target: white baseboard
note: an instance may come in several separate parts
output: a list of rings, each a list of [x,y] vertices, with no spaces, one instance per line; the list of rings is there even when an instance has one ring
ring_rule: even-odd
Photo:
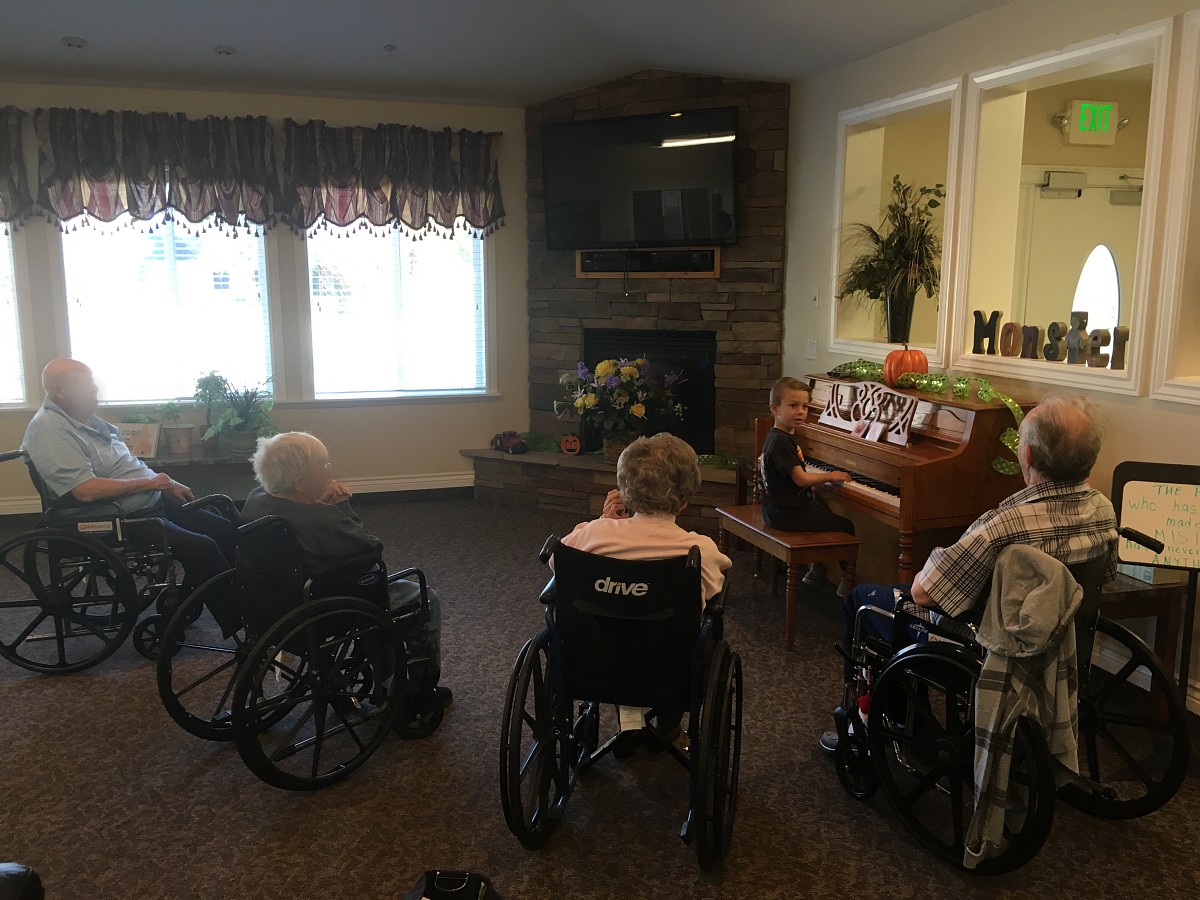
[[[39,498],[35,495],[27,497],[0,498],[0,515],[10,515],[42,512]]]
[[[344,483],[355,493],[368,493],[398,491],[428,490],[446,488],[474,487],[474,471],[459,471],[455,472],[429,473],[409,476],[389,476],[349,479],[345,479]]]

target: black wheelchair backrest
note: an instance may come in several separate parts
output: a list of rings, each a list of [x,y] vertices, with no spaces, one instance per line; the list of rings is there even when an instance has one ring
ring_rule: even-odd
[[[1086,671],[1091,659],[1094,642],[1096,623],[1099,616],[1101,593],[1108,560],[1107,554],[1102,554],[1084,561],[1067,565],[1067,569],[1083,590],[1083,597],[1075,618],[1077,657],[1077,664],[1080,669]]]
[[[236,564],[239,608],[248,628],[255,634],[261,634],[283,615],[300,603],[304,582],[302,550],[287,521],[280,516],[266,516],[238,528]]]
[[[555,542],[552,547],[555,575],[554,599],[547,607],[547,615],[561,648],[568,695],[634,706],[687,708],[691,656],[700,631],[702,602],[699,548],[693,547],[686,556],[657,560],[625,560],[586,553]]]

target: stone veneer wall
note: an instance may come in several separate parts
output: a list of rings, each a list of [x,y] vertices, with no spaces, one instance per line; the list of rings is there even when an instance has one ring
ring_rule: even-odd
[[[530,396],[531,430],[552,433],[576,429],[555,419],[551,403],[560,397],[559,374],[573,369],[581,353],[582,329],[595,327],[716,331],[716,450],[747,457],[753,452],[753,417],[767,414],[769,386],[781,375],[789,85],[656,71],[647,71],[583,90],[526,109],[529,258]],[[546,250],[540,131],[542,123],[729,106],[738,108],[737,187],[738,245],[722,247],[720,279],[675,279],[629,278],[629,297],[621,279],[575,279],[575,252]]]

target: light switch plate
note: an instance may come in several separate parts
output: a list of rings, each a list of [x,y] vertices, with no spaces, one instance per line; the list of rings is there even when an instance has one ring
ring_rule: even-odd
[[[818,351],[817,341],[814,339],[808,339],[806,342],[806,359],[813,360],[817,359]]]

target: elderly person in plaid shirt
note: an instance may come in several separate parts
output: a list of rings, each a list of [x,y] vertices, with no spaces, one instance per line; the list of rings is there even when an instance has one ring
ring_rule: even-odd
[[[969,611],[984,597],[999,552],[1011,544],[1028,544],[1069,565],[1104,554],[1109,558],[1104,582],[1116,577],[1116,518],[1111,501],[1087,483],[1101,444],[1101,431],[1093,406],[1081,397],[1050,396],[1027,414],[1020,425],[1017,455],[1026,487],[1002,501],[998,508],[981,515],[952,547],[935,549],[911,585],[858,585],[844,601],[845,647],[850,646],[857,609],[868,604],[887,610],[895,609],[898,592],[908,591],[917,605],[956,617]],[[837,732],[829,731],[820,736],[821,749],[832,754],[837,748]],[[871,616],[864,619],[864,629],[883,638],[878,618]],[[847,682],[852,677],[848,660],[843,673]]]

